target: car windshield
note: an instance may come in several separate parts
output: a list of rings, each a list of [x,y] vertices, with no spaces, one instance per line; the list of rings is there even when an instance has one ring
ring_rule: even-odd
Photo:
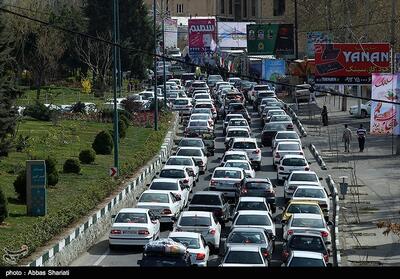
[[[227,116],[226,117],[225,122],[229,122],[231,119],[238,118],[243,118],[243,116],[241,115],[229,115]]]
[[[241,104],[230,104],[229,107],[230,110],[245,110],[245,107]]]
[[[302,257],[294,257],[290,263],[289,266],[292,267],[325,267],[324,260],[322,259],[304,258]]]
[[[160,177],[167,178],[185,178],[185,172],[184,170],[166,169],[164,170],[162,170],[160,174]]]
[[[286,158],[282,161],[282,165],[287,166],[306,166],[307,164],[305,159],[303,158]]]
[[[195,226],[206,227],[211,226],[211,222],[210,217],[192,216],[184,216],[186,217],[181,217],[179,224],[179,226]]]
[[[116,218],[114,222],[117,223],[138,223],[145,224],[148,222],[146,213],[119,213]]]
[[[175,105],[187,105],[189,104],[189,100],[180,99],[176,99],[174,102]]]
[[[199,88],[205,88],[206,86],[206,84],[204,83],[194,83],[193,82],[192,87]]]
[[[216,205],[220,206],[221,205],[221,201],[219,197],[214,195],[204,195],[196,194],[198,195],[194,195],[192,199],[191,204],[211,205]]]
[[[208,81],[221,81],[224,79],[219,75],[211,75],[208,77]]]
[[[292,214],[295,213],[302,213],[317,214],[321,214],[321,211],[318,205],[316,203],[315,205],[311,204],[291,204],[288,209],[287,212]]]
[[[298,135],[296,134],[298,133],[278,133],[276,137],[276,139],[299,139]]]
[[[251,243],[258,244],[265,244],[266,242],[264,235],[260,232],[252,232],[238,231],[232,233],[227,241],[227,243],[242,243],[247,244]]]
[[[225,178],[240,179],[241,177],[241,173],[240,171],[232,170],[216,170],[213,175],[213,178]]]
[[[246,155],[238,154],[228,154],[230,155],[226,155],[224,159],[225,162],[229,160],[247,160]]]
[[[268,85],[258,85],[254,87],[254,90],[259,91],[265,90],[269,90],[270,89]]]
[[[247,120],[242,119],[244,120],[230,120],[229,125],[230,126],[246,126],[248,125],[246,121]]]
[[[261,253],[249,251],[230,251],[226,257],[224,263],[228,263],[249,264],[263,264],[263,261],[260,254]]]
[[[241,201],[238,206],[237,209],[237,211],[244,210],[256,210],[267,211],[268,209],[265,203],[263,202],[255,202],[253,201],[249,202],[245,202]]]
[[[192,166],[194,164],[192,160],[187,158],[171,158],[167,161],[166,165],[177,165]]]
[[[209,95],[203,94],[196,94],[196,96],[194,97],[196,100],[201,99],[211,99]]]
[[[212,104],[210,103],[202,103],[200,104],[196,104],[196,109],[199,108],[207,108],[211,109],[212,108]]]
[[[191,120],[207,120],[209,119],[209,115],[199,114],[194,114],[191,116]]]
[[[284,115],[275,115],[273,116],[272,116],[270,121],[272,122],[287,121],[291,121],[291,120],[290,116]]]
[[[198,107],[196,108],[192,111],[192,115],[198,113],[202,113],[211,114],[211,110],[208,108],[202,108]]]
[[[201,140],[191,139],[182,139],[179,144],[180,147],[184,147],[182,146],[189,147],[200,147],[202,148],[204,146],[202,141]]]
[[[266,214],[264,215],[239,215],[235,223],[235,225],[251,225],[266,226],[270,226],[271,224],[269,219],[267,215]]]
[[[203,156],[201,149],[180,149],[177,154],[179,156],[201,156],[199,157]]]
[[[245,138],[250,136],[248,132],[249,131],[243,130],[233,130],[232,132],[232,130],[227,133],[227,137],[245,137]]]
[[[207,123],[208,125],[207,121],[192,121],[189,123],[189,127],[207,127]]]
[[[248,163],[244,162],[227,162],[225,165],[225,167],[230,167],[241,168],[245,170],[250,170],[250,167]]]
[[[294,195],[294,197],[302,197],[313,198],[317,198],[322,199],[326,197],[325,194],[324,190],[320,189],[297,189],[297,190]]]
[[[284,144],[279,144],[278,149],[280,151],[295,151],[300,150],[300,145],[297,143],[290,144],[286,143]]]
[[[169,199],[168,194],[156,193],[143,193],[138,202],[144,202],[163,203],[169,203]]]
[[[324,224],[322,219],[306,218],[294,218],[291,224],[292,227],[298,227],[315,228],[324,228]]]
[[[195,238],[183,237],[170,237],[175,241],[184,244],[187,248],[192,249],[200,249],[200,245],[199,240]]]
[[[326,250],[322,239],[318,236],[310,236],[294,235],[289,241],[288,246],[290,249],[297,250],[305,251],[322,252],[322,253],[327,251]]]
[[[318,177],[313,173],[293,173],[290,179],[292,181],[298,181],[315,182],[319,182]]]
[[[247,182],[246,184],[246,188],[249,189],[269,189],[272,185],[268,183],[262,182]]]
[[[283,111],[270,111],[267,113],[269,114],[267,115],[272,117],[273,116],[281,115],[285,115],[287,114]]]
[[[256,143],[252,142],[236,142],[233,144],[233,148],[236,149],[256,149],[257,147],[256,148]]]
[[[166,182],[162,181],[156,182],[158,181],[154,182],[150,185],[149,189],[154,190],[170,190],[175,191],[179,190],[179,186],[178,183],[172,182]]]
[[[269,131],[279,131],[286,130],[289,123],[267,123],[264,127],[263,131],[264,130]]]
[[[260,99],[269,97],[273,97],[276,95],[273,93],[262,92],[258,94],[258,98],[262,98]]]

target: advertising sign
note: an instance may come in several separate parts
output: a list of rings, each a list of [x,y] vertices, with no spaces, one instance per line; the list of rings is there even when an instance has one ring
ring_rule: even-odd
[[[248,24],[252,24],[252,22],[218,22],[218,43],[221,48],[247,48],[247,42],[246,27]]]
[[[345,44],[339,43],[334,43],[332,44],[315,44],[315,62],[316,66],[315,77],[315,82],[321,84],[371,84],[372,77],[372,73],[387,73],[391,71],[390,62],[390,45],[386,43]]]
[[[208,60],[212,59],[212,54],[216,48],[216,35],[217,35],[215,19],[189,19],[188,23],[189,41],[189,55],[194,63],[204,65]]]
[[[395,56],[395,71],[396,73],[400,73],[400,53],[396,53]]]
[[[378,135],[385,134],[389,134],[400,135],[400,106],[388,103],[371,101],[371,112],[370,133]],[[399,102],[400,98],[400,74],[382,74],[378,73],[372,75],[372,99],[393,102]]]
[[[332,43],[332,35],[328,33],[320,32],[308,32],[307,35],[307,57],[310,58],[314,58],[315,52],[314,48],[314,44],[321,44],[328,43]]]
[[[249,55],[271,55],[282,56],[286,58],[294,58],[294,43],[293,24],[248,24],[247,27],[247,46]]]
[[[44,160],[29,160],[25,162],[27,171],[26,175],[27,195],[27,214],[30,216],[43,216],[47,214],[47,195],[45,185],[46,187],[46,166]]]
[[[285,60],[279,59],[271,59],[269,60],[264,60],[263,63],[263,73],[262,77],[267,80],[276,81],[279,76],[284,76],[285,74],[285,69],[286,63],[285,65]]]
[[[165,48],[170,48],[177,47],[178,41],[178,31],[177,20],[175,19],[165,19],[164,22],[164,32],[165,44]]]

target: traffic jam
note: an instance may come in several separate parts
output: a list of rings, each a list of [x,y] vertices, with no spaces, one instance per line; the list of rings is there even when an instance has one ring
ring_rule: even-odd
[[[172,80],[185,92],[171,102],[172,111],[179,112],[182,130],[178,136],[176,149],[142,194],[137,197],[136,207],[122,209],[114,216],[108,240],[110,251],[125,246],[136,246],[143,247],[141,259],[137,261],[137,266],[174,266],[267,267],[271,266],[304,267],[331,267],[331,232],[334,228],[330,218],[330,196],[316,173],[312,170],[311,163],[305,155],[301,138],[296,130],[291,118],[286,112],[287,106],[277,97],[273,86],[234,78],[224,81],[220,75],[210,75],[202,80],[187,81],[182,85],[180,80]]]

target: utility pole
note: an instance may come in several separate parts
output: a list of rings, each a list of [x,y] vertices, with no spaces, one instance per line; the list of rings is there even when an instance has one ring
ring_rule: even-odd
[[[155,104],[154,109],[154,130],[157,131],[158,129],[158,106],[157,87],[157,37],[156,20],[157,16],[156,9],[156,0],[153,1],[153,5],[154,29],[154,81],[155,79],[154,86],[154,100]]]
[[[164,13],[164,0],[161,0],[161,11],[162,27],[163,45],[163,82],[164,100],[164,108],[167,108],[166,87],[166,78],[165,59],[165,28],[165,17],[166,13]]]
[[[299,57],[298,56],[298,13],[297,8],[298,8],[297,4],[297,0],[294,0],[294,4],[295,22],[294,26],[295,32],[295,55],[296,61]]]
[[[122,96],[122,79],[121,60],[120,53],[121,49],[119,45],[117,48],[117,56],[118,74],[118,95],[120,99]],[[119,15],[119,0],[117,0],[116,3],[116,16],[117,34],[117,39],[118,45],[120,42],[120,34]]]
[[[114,166],[117,170],[117,177],[119,174],[119,138],[118,123],[119,119],[118,115],[117,98],[117,67],[118,69],[117,60],[117,46],[115,46],[119,43],[117,40],[117,26],[118,12],[117,8],[118,4],[117,5],[118,0],[113,0],[113,44],[114,42],[113,49],[113,84],[114,106],[114,121],[113,125],[114,131],[113,130],[114,140]]]

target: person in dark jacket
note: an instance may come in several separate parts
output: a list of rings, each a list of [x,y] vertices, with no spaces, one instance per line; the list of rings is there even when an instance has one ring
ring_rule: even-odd
[[[328,114],[327,107],[324,105],[321,113],[323,126],[328,126]]]

